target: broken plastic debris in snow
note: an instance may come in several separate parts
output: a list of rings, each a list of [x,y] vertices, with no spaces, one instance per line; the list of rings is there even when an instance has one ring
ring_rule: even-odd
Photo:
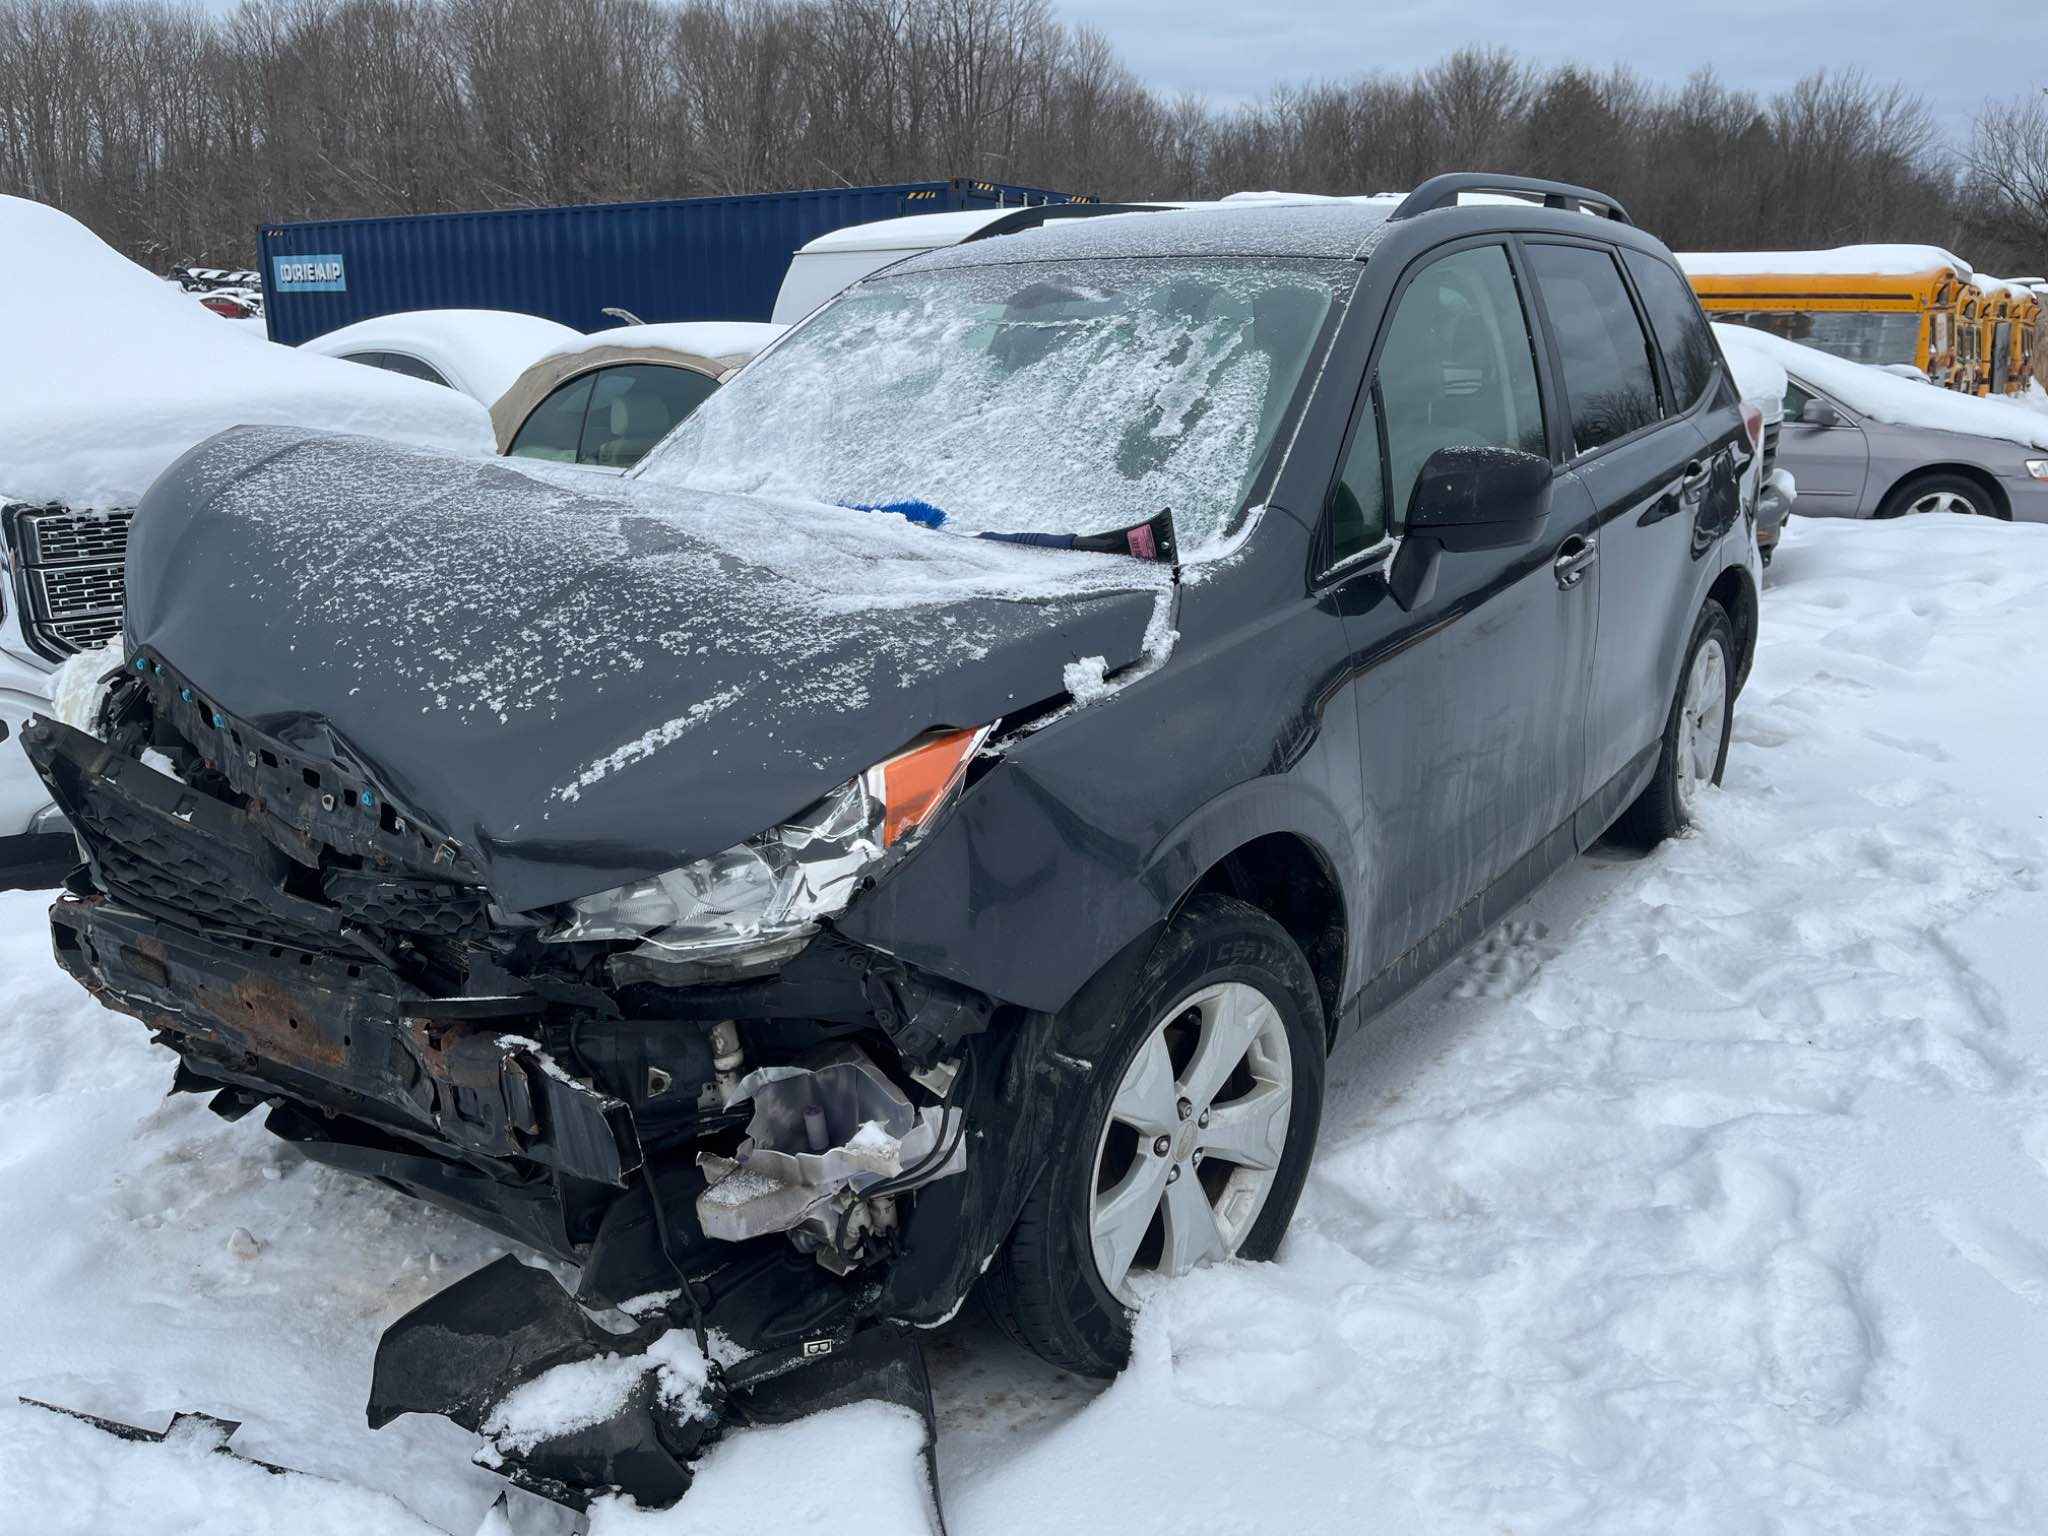
[[[620,1412],[635,1387],[652,1371],[662,1402],[686,1418],[701,1412],[709,1368],[693,1337],[684,1329],[671,1329],[636,1356],[613,1354],[561,1364],[518,1386],[494,1407],[481,1430],[500,1453],[514,1454],[531,1450],[543,1442],[600,1424]]]

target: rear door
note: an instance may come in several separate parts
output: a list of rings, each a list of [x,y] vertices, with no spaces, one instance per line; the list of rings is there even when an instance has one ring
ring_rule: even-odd
[[[1672,369],[1679,381],[1669,381],[1619,250],[1602,242],[1531,239],[1524,244],[1543,308],[1570,435],[1568,465],[1592,497],[1600,574],[1598,635],[1586,722],[1586,801],[1579,832],[1582,844],[1598,834],[1640,786],[1645,756],[1661,738],[1680,650],[1689,634],[1695,529],[1712,488],[1716,451],[1696,419],[1720,366],[1702,316],[1694,332],[1671,319],[1674,350],[1692,346],[1695,356]],[[1699,312],[1677,272],[1649,260],[1646,272],[1668,271],[1689,316]]]

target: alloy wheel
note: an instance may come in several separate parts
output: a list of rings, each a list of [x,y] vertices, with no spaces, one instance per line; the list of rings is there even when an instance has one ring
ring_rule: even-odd
[[[1094,1260],[1104,1285],[1126,1306],[1137,1305],[1131,1277],[1148,1272],[1177,1278],[1202,1263],[1232,1255],[1244,1243],[1276,1182],[1291,1120],[1293,1069],[1286,1027],[1270,998],[1249,983],[1225,982],[1200,989],[1155,1023],[1119,1083],[1097,1143],[1091,1191],[1090,1232]]]
[[[1711,783],[1720,758],[1725,727],[1728,677],[1724,647],[1711,639],[1697,650],[1688,674],[1678,722],[1677,751],[1677,785],[1680,804],[1690,820],[1701,783]]]
[[[1948,490],[1935,490],[1922,495],[1908,504],[1907,511],[1908,515],[1938,514],[1977,515],[1979,509],[1966,495]]]

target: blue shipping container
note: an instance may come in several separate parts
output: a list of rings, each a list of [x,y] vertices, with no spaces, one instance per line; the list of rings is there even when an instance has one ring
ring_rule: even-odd
[[[549,317],[585,333],[618,324],[602,310],[622,307],[649,323],[712,319],[767,320],[792,254],[807,241],[836,228],[911,214],[1087,200],[1060,193],[957,178],[885,187],[822,189],[739,196],[304,222],[263,226],[259,236],[267,329],[272,340],[293,345],[358,320],[407,310],[456,307],[506,309]]]

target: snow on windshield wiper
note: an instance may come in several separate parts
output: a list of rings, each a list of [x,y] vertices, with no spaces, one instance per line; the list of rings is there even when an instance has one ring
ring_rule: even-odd
[[[1174,565],[1178,560],[1177,539],[1171,509],[1163,509],[1145,522],[1105,533],[1091,534],[1024,532],[978,532],[976,538],[1046,548],[1127,555],[1143,560]],[[839,503],[851,510],[885,512],[900,515],[916,525],[936,529],[947,524],[946,512],[918,498],[886,503]]]

